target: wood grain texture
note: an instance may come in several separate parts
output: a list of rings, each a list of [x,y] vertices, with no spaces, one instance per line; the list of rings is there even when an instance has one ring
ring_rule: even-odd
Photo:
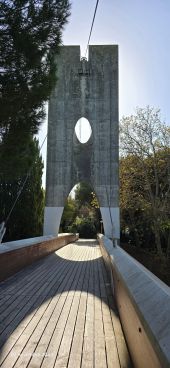
[[[130,368],[130,361],[114,300],[101,254],[98,245],[95,241],[80,241],[70,244],[26,268],[0,284],[1,295],[0,300],[0,367],[5,368],[62,368],[88,368]]]

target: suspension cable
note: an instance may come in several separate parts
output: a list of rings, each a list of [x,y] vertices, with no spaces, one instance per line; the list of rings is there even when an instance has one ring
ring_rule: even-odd
[[[11,212],[12,214],[14,207],[15,209],[16,203],[17,203],[20,196],[24,188],[30,174],[34,165],[34,161],[33,163],[29,169],[25,178],[22,184],[21,188],[20,188],[16,198],[8,214],[4,223],[4,225],[7,223],[11,215]],[[41,150],[46,140],[47,136],[47,133],[40,147],[40,150],[39,150],[41,153]]]
[[[90,41],[93,28],[95,18],[96,14],[99,1],[100,0],[97,0],[96,3],[94,14],[91,27],[89,36],[87,45],[86,49],[85,56],[86,57],[88,49],[88,48]]]

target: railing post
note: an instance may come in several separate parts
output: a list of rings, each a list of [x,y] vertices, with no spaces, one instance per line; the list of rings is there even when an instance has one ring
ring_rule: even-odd
[[[0,225],[0,243],[1,243],[6,231],[5,222],[3,221]]]

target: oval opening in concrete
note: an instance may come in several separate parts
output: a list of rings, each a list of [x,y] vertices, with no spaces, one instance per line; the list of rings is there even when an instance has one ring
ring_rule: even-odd
[[[90,139],[92,132],[91,126],[89,122],[86,118],[82,117],[77,122],[75,127],[75,131],[77,138],[78,139],[80,143],[84,144],[85,143]]]

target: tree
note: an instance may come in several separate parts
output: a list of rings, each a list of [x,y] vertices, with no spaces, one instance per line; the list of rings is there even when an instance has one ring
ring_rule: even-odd
[[[1,210],[0,215],[0,223],[6,219],[13,204],[22,186],[28,171],[28,164],[31,169],[29,173],[28,179],[20,196],[6,225],[7,229],[6,234],[3,240],[7,241],[32,237],[42,235],[44,204],[44,192],[41,186],[43,165],[41,155],[40,157],[38,142],[35,138],[33,140],[30,136],[28,157],[25,163],[25,174],[24,171],[14,179],[7,179],[4,174],[0,176],[0,206]]]
[[[151,247],[153,235],[151,224],[150,211],[150,205],[147,199],[146,194],[144,190],[144,179],[141,172],[140,167],[138,163],[138,158],[134,155],[129,155],[120,159],[120,203],[121,217],[120,215],[121,223],[121,227],[122,235],[128,236],[129,240],[138,247]]]
[[[141,245],[141,240],[140,236],[138,223],[137,219],[141,214],[141,199],[139,196],[139,185],[141,185],[139,175],[137,163],[137,158],[131,154],[126,157],[122,157],[120,160],[120,198],[121,220],[121,226],[122,232],[126,234],[128,232],[131,237],[132,233],[137,247]]]
[[[56,82],[56,54],[58,53],[61,42],[61,36],[63,28],[67,21],[70,7],[69,0],[10,0],[0,0],[0,7],[0,106],[0,202],[1,206],[0,221],[4,220],[22,185],[23,181],[31,167],[33,161],[37,160],[28,180],[23,192],[9,220],[6,239],[12,239],[40,235],[42,230],[43,196],[43,191],[41,187],[42,164],[41,159],[38,155],[38,144],[33,138],[43,120],[44,114],[44,104],[47,100]]]
[[[89,218],[84,218],[76,217],[76,218],[73,224],[70,228],[70,231],[75,233],[79,233],[79,237],[82,238],[88,239],[91,238],[96,238],[97,231],[94,222]]]
[[[77,214],[77,210],[76,206],[75,199],[70,196],[69,196],[66,202],[63,213],[61,221],[60,230],[60,232],[69,232],[69,226],[71,226],[75,219]]]
[[[75,198],[68,197],[64,210],[63,215],[61,221],[61,227],[62,231],[79,232],[81,237],[89,237],[89,236],[93,237],[100,229],[100,220],[101,216],[97,199],[95,194],[87,183],[81,182],[76,186],[75,193]]]
[[[25,116],[29,116],[29,120],[26,125],[28,131],[36,132],[42,117],[42,109],[43,103],[47,100],[56,81],[55,74],[56,69],[55,56],[58,51],[58,47],[61,42],[61,33],[69,15],[69,10],[70,6],[68,0],[53,0],[49,1],[45,0],[1,0],[0,9],[0,36],[1,40],[0,49],[0,64],[1,78],[0,82],[1,92],[1,98],[0,103],[1,115],[0,126],[7,129],[12,125],[22,124],[20,126],[25,126]]]
[[[122,120],[120,126],[120,132],[121,152],[125,157],[129,156],[133,156],[136,163],[135,166],[138,172],[138,180],[133,171],[130,174],[135,177],[137,190],[137,196],[138,202],[142,200],[142,204],[147,208],[147,214],[152,225],[152,229],[155,237],[155,242],[158,253],[161,257],[163,254],[161,240],[161,232],[163,232],[163,224],[166,220],[168,221],[170,215],[169,210],[169,203],[170,183],[168,174],[170,154],[170,128],[160,121],[160,111],[149,107],[145,109],[138,108],[135,116],[125,117]],[[132,197],[132,203],[134,198]]]
[[[12,167],[11,161],[15,157],[15,167],[20,167],[20,162],[22,165],[22,153],[28,150],[29,142],[29,134],[36,134],[44,116],[44,103],[47,101],[56,81],[56,55],[58,51],[58,47],[61,43],[61,35],[63,28],[67,21],[69,14],[70,5],[68,0],[53,0],[49,1],[45,0],[1,0],[0,5],[0,36],[1,40],[0,47],[0,129],[1,154],[0,171],[7,170],[7,162]],[[18,147],[15,151],[16,141]],[[15,175],[14,169],[12,174]]]
[[[82,182],[77,185],[75,192],[75,200],[77,205],[78,211],[78,216],[85,219],[89,219],[92,223],[93,222],[98,232],[100,228],[100,221],[101,217],[98,200],[90,185],[85,182]]]
[[[86,183],[85,182],[81,182],[76,186],[75,193],[75,199],[79,208],[84,205],[89,205],[91,201],[92,197],[91,195],[92,191],[90,186]]]

